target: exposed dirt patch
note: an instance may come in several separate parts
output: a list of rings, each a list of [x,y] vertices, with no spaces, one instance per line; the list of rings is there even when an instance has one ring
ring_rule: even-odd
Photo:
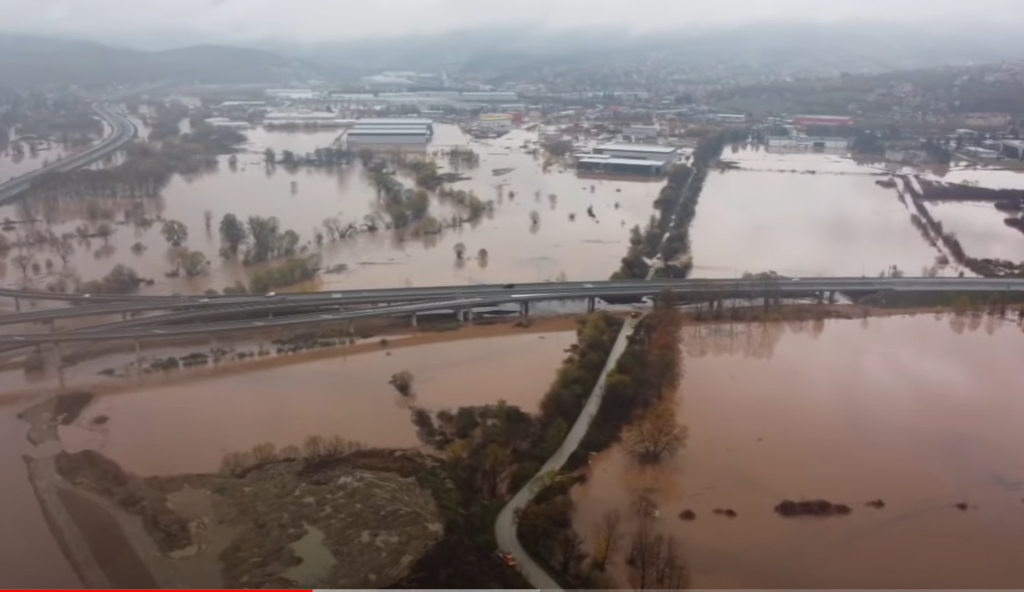
[[[844,504],[834,504],[825,500],[801,501],[797,502],[786,500],[775,506],[775,512],[784,517],[813,516],[821,517],[836,516],[844,516],[851,513],[851,508]]]
[[[76,486],[104,497],[126,512],[140,517],[147,533],[156,543],[161,552],[170,553],[188,548],[193,544],[188,521],[170,509],[165,495],[149,487],[139,478],[125,471],[115,462],[92,450],[86,450],[78,453],[59,452],[55,459],[57,471],[65,479]]]
[[[160,587],[194,586],[236,588],[297,587],[372,588],[388,586],[404,578],[414,564],[444,536],[443,520],[431,493],[415,481],[427,462],[414,453],[364,450],[344,456],[311,460],[277,460],[253,468],[240,477],[213,474],[139,478],[97,452],[61,453],[54,459],[60,475],[78,490],[109,501],[112,509],[139,517],[146,535],[156,543],[156,555],[132,539],[132,547],[147,562]],[[90,549],[99,538],[86,532]],[[78,527],[87,531],[92,523],[84,522]]]

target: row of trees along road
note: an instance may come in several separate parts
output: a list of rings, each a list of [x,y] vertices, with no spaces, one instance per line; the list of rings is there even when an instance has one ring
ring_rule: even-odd
[[[677,163],[670,171],[666,183],[653,204],[657,211],[642,230],[639,226],[632,227],[630,235],[630,247],[621,262],[620,269],[611,275],[611,279],[644,279],[650,271],[648,260],[660,256],[665,265],[659,271],[660,276],[687,278],[691,269],[689,228],[695,217],[697,203],[703,188],[708,168],[720,155],[729,142],[741,141],[747,137],[746,130],[726,130],[702,139],[694,151],[692,158],[692,166]]]
[[[569,588],[616,588],[626,583],[612,581],[608,567],[623,560],[633,588],[682,589],[687,581],[687,572],[676,541],[657,531],[653,501],[645,497],[634,501],[630,509],[610,511],[585,533],[575,532],[571,520],[573,505],[570,495],[572,487],[583,480],[591,456],[618,442],[636,463],[656,464],[670,458],[685,445],[686,431],[675,419],[675,393],[682,376],[681,337],[682,315],[675,307],[670,293],[660,294],[652,311],[635,330],[625,351],[606,381],[604,400],[590,429],[562,473],[547,477],[548,485],[518,516],[518,530],[520,539],[533,558],[542,562]],[[633,534],[627,539],[627,527]]]

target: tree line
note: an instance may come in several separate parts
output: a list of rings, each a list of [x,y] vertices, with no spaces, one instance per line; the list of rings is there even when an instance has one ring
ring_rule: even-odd
[[[659,255],[665,264],[660,273],[669,277],[687,277],[692,267],[692,260],[687,256],[690,251],[689,228],[695,216],[697,203],[703,188],[709,166],[718,159],[728,143],[746,139],[746,132],[742,130],[727,130],[700,140],[692,156],[692,166],[677,164],[670,170],[667,181],[654,202],[657,214],[653,215],[644,229],[634,225],[630,233],[630,245],[626,255],[621,261],[619,270],[612,274],[611,279],[645,279],[650,271],[649,260]]]
[[[571,518],[572,506],[570,491],[582,478],[579,469],[587,465],[591,456],[617,443],[637,462],[645,464],[657,463],[675,454],[685,443],[686,430],[676,422],[673,405],[673,396],[682,376],[681,339],[682,314],[675,308],[670,292],[659,296],[652,312],[635,330],[625,351],[606,381],[603,402],[588,432],[562,473],[550,476],[547,486],[523,511],[519,518],[519,538],[533,557],[549,565],[569,585],[582,588],[615,587],[607,573],[607,567],[626,550],[623,546],[624,526],[617,510],[605,515],[593,528],[589,540],[573,530]],[[634,511],[641,526],[634,532],[627,558],[633,585],[639,589],[654,587],[679,588],[685,576],[674,540],[657,533],[648,519],[653,516],[648,503],[641,500],[642,511]]]

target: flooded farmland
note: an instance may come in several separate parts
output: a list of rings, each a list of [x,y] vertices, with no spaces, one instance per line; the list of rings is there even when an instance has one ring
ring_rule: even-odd
[[[411,405],[434,411],[469,405],[495,403],[500,399],[534,412],[570,345],[575,342],[575,333],[561,332],[446,342],[424,347],[401,348],[247,373],[105,397],[89,406],[78,426],[64,429],[60,438],[68,451],[89,448],[100,450],[129,470],[145,475],[216,471],[224,452],[248,449],[266,440],[279,446],[298,445],[310,434],[338,435],[376,447],[410,447],[419,444],[409,416]],[[390,376],[405,369],[413,373],[415,397],[402,398],[388,382]],[[104,415],[110,419],[99,431],[88,424],[93,417]],[[524,376],[519,369],[525,367],[531,370]]]
[[[677,416],[690,429],[686,449],[654,469],[639,469],[614,449],[594,459],[590,480],[575,490],[575,529],[587,535],[606,510],[628,511],[630,501],[639,493],[650,495],[660,510],[656,528],[679,539],[696,588],[895,588],[1022,587],[1024,579],[1019,563],[1020,532],[1024,529],[1024,462],[1019,453],[1024,445],[1024,401],[1011,386],[1024,378],[1016,354],[1024,342],[1024,335],[1015,323],[984,318],[919,316],[793,324],[720,325],[684,328],[684,379],[677,398]],[[851,506],[851,515],[827,518],[782,518],[772,508],[784,500],[823,499]],[[697,519],[684,522],[677,515],[691,509]],[[733,509],[735,518],[714,514],[713,509]],[[885,504],[880,510],[864,505],[877,499]]]
[[[775,153],[762,149],[744,148],[726,152],[722,158],[736,162],[740,169],[710,173],[700,198],[691,234],[695,277],[725,278],[766,271],[793,276],[875,276],[894,265],[914,276],[924,267],[932,267],[939,252],[925,242],[910,223],[908,211],[894,191],[875,185],[882,171],[836,155],[805,153],[795,154]]]
[[[280,445],[299,444],[310,434],[337,435],[372,446],[411,447],[419,444],[409,416],[411,404],[433,411],[465,405],[497,403],[500,399],[534,412],[576,334],[569,331],[450,342],[344,357],[212,379],[186,385],[158,387],[100,398],[90,405],[76,424],[60,428],[62,444],[66,450],[95,449],[119,462],[128,470],[144,475],[217,470],[223,454],[269,441]],[[34,449],[24,438],[28,426],[15,417],[18,407],[0,407],[0,433],[5,444],[0,460],[7,478],[0,490],[0,521],[17,527],[20,535],[0,545],[0,567],[5,583],[72,588],[78,582],[53,541],[28,481],[21,455],[52,454],[54,448]],[[414,373],[414,398],[402,399],[387,382],[391,374],[405,369]],[[100,415],[108,418],[101,427],[92,421]],[[478,385],[474,390],[464,387],[466,383]]]
[[[379,287],[568,279],[605,279],[626,250],[629,228],[648,220],[660,183],[577,179],[574,172],[553,167],[543,172],[541,160],[527,151],[537,141],[536,132],[517,130],[498,140],[480,141],[466,137],[456,126],[437,124],[432,151],[467,145],[479,154],[480,166],[458,171],[468,179],[450,184],[453,189],[473,190],[482,200],[494,202],[494,211],[476,222],[417,239],[386,231],[367,233],[319,246],[313,240],[327,218],[336,218],[344,224],[359,223],[379,209],[376,193],[359,163],[333,168],[267,168],[263,163],[262,149],[289,150],[301,154],[330,145],[338,135],[336,131],[309,133],[250,130],[247,152],[238,155],[235,168],[222,156],[215,170],[188,176],[176,175],[158,198],[140,200],[144,216],[157,222],[147,227],[120,222],[129,200],[86,199],[62,202],[53,207],[29,202],[27,210],[59,234],[72,233],[99,210],[115,212],[114,232],[108,239],[92,238],[77,241],[68,265],[83,281],[103,276],[117,263],[127,264],[156,282],[143,293],[197,293],[209,288],[220,289],[246,279],[255,268],[220,258],[219,220],[229,212],[244,220],[251,215],[278,217],[282,229],[295,229],[306,249],[322,254],[323,266],[345,271],[323,276],[323,287]],[[160,234],[162,220],[181,220],[189,229],[187,248],[202,251],[211,262],[210,272],[195,278],[164,278],[171,267],[168,244]],[[39,272],[30,274],[30,282],[40,288],[55,279],[63,265],[53,252],[38,253]],[[429,214],[441,220],[454,215],[453,206],[433,197]],[[0,281],[7,286],[23,283],[22,272],[8,265]],[[470,257],[458,263],[452,251],[457,243],[463,243]],[[0,207],[0,217],[20,218],[16,206]],[[488,250],[486,261],[475,257],[480,248]],[[539,224],[530,222],[534,210],[539,216]],[[451,169],[441,157],[442,171]],[[512,169],[499,176],[495,169]],[[206,212],[212,222],[207,230]]]

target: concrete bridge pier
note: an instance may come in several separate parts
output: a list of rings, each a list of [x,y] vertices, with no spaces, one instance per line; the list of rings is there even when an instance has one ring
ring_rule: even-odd
[[[354,321],[349,321],[348,324],[348,332],[350,336],[354,336],[356,332],[355,330],[355,326]]]
[[[20,300],[17,296],[12,299],[14,300],[16,312],[21,312],[20,304]]]
[[[55,355],[56,366],[58,377],[58,384],[60,389],[65,389],[65,379],[63,369],[63,364],[62,355],[59,342],[54,342],[53,344]]]
[[[596,309],[596,298],[590,296],[587,300],[587,313],[594,313]]]
[[[835,299],[836,293],[834,290],[828,292],[828,303],[831,304],[835,304]]]
[[[137,372],[137,377],[141,380],[144,374],[144,370],[142,364],[141,344],[140,340],[134,340],[135,352],[135,361]]]
[[[521,303],[520,312],[520,316],[528,317],[529,315],[530,305],[529,301],[525,301]]]
[[[418,326],[418,314],[414,312],[411,316],[411,326],[415,328],[416,327]]]

